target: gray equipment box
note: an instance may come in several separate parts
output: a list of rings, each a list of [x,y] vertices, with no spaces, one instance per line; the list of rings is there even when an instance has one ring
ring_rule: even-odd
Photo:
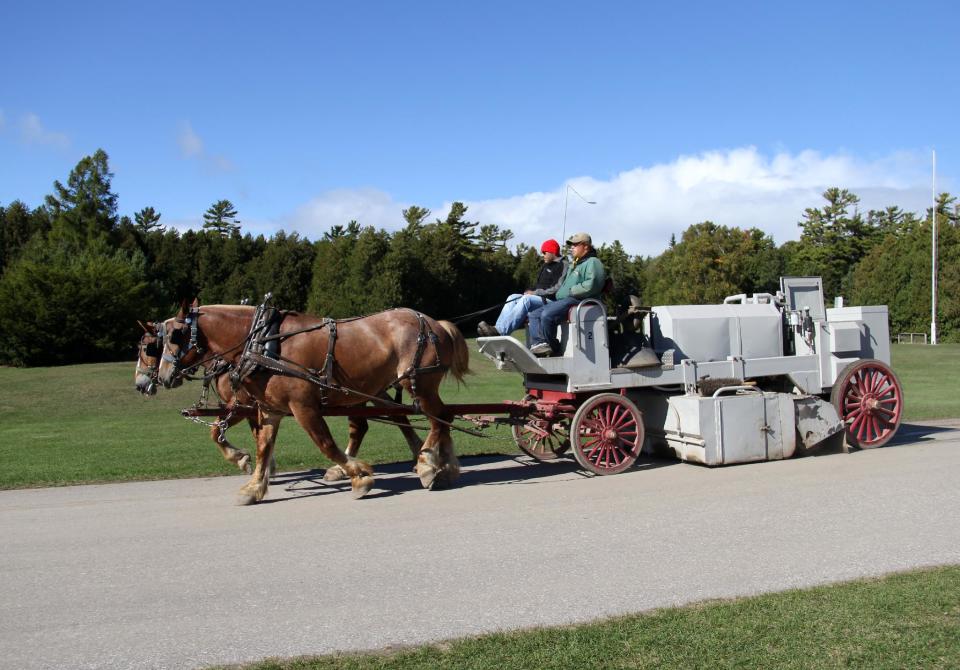
[[[651,322],[651,339],[658,355],[673,348],[675,361],[690,359],[700,362],[724,361],[733,356],[750,359],[779,357],[783,355],[783,330],[781,312],[773,304],[722,304],[718,305],[689,305],[657,306],[653,308]]]
[[[795,408],[793,398],[787,394],[742,388],[730,390],[736,393],[708,397],[689,395],[667,396],[668,408],[660,426],[648,425],[647,436],[654,451],[668,450],[680,460],[712,466],[790,458],[796,450]]]

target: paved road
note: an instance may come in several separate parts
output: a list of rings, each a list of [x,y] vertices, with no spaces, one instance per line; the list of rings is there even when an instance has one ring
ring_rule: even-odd
[[[699,600],[783,589],[937,564],[960,563],[960,421],[941,424],[904,426],[897,444],[879,450],[716,469],[659,461],[615,477],[585,477],[568,464],[534,464],[508,459],[467,459],[461,488],[439,492],[420,491],[416,477],[399,467],[383,473],[371,498],[355,502],[343,487],[310,480],[316,473],[286,474],[271,488],[269,503],[246,509],[231,506],[242,479],[235,477],[0,492],[0,668],[187,668],[262,658],[409,644],[500,629],[571,622]]]

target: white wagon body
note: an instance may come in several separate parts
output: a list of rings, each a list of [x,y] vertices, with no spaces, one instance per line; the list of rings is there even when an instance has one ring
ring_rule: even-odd
[[[899,427],[903,391],[890,367],[888,312],[886,306],[824,308],[821,279],[813,277],[783,277],[779,293],[731,296],[719,305],[669,305],[634,311],[633,318],[643,318],[640,332],[628,332],[619,325],[625,320],[610,319],[600,301],[588,300],[571,309],[570,322],[561,326],[561,356],[536,359],[519,340],[508,336],[479,338],[480,351],[492,359],[499,368],[522,373],[528,393],[546,409],[515,434],[522,449],[544,459],[562,451],[567,430],[579,462],[600,475],[623,470],[623,462],[635,459],[641,445],[648,450],[667,449],[683,460],[713,465],[786,458],[815,447],[846,429],[847,443],[862,447],[878,446],[888,441]],[[551,403],[564,408],[577,408],[577,415],[551,410]],[[631,432],[637,423],[640,437]]]

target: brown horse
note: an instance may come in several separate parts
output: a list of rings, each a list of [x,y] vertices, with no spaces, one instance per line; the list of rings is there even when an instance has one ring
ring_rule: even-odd
[[[137,322],[144,331],[138,344],[138,357],[135,373],[135,389],[145,395],[153,395],[157,392],[159,363],[161,359],[163,342],[154,322]],[[210,436],[225,460],[234,464],[242,471],[248,474],[252,473],[250,454],[233,446],[226,438],[226,431],[244,419],[240,416],[231,416],[227,415],[225,425],[221,428],[220,422],[212,424],[210,431]],[[233,406],[234,395],[233,390],[225,374],[220,374],[213,380],[214,388],[224,405],[229,408]],[[257,434],[258,424],[255,418],[247,418],[253,436]],[[238,404],[247,404],[250,400],[242,390],[237,396]]]
[[[396,309],[365,317],[335,322],[338,337],[332,369],[326,364],[330,345],[329,322],[307,315],[288,313],[280,325],[279,336],[290,336],[282,343],[282,358],[304,371],[332,370],[332,378],[324,385],[262,369],[241,380],[243,389],[257,402],[260,420],[257,432],[257,463],[250,481],[241,489],[239,503],[250,504],[262,500],[269,486],[265,464],[270,461],[279,424],[284,416],[292,415],[324,454],[350,477],[355,498],[364,496],[374,484],[371,465],[343,453],[335,443],[323,418],[324,408],[356,406],[385,393],[388,388],[399,383],[415,400],[432,425],[428,436],[418,452],[416,470],[425,488],[452,484],[460,472],[452,446],[449,423],[453,418],[439,397],[438,388],[447,371],[460,381],[468,371],[468,351],[462,335],[452,323],[436,321],[412,310]],[[185,303],[176,317],[165,322],[166,336],[157,378],[166,388],[182,384],[180,371],[217,356],[237,367],[254,321],[254,307],[222,305],[205,306],[201,311],[195,300],[191,310]]]
[[[233,446],[226,437],[226,431],[243,420],[243,416],[233,416],[229,410],[236,405],[248,405],[253,401],[245,389],[240,388],[235,392],[226,369],[212,380],[213,387],[225,409],[225,416],[211,426],[210,436],[225,460],[234,464],[245,473],[252,474],[250,454]],[[158,381],[157,377],[163,344],[154,322],[138,322],[144,332],[138,344],[138,359],[135,371],[135,387],[141,394],[152,395],[156,393]],[[346,454],[354,458],[370,425],[365,417],[348,417],[349,436]],[[410,449],[414,462],[416,462],[422,441],[405,416],[393,417],[392,423],[398,426]],[[325,481],[338,481],[347,475],[340,466],[335,465],[326,471],[324,477]],[[248,417],[247,420],[255,440],[260,428],[258,419]]]

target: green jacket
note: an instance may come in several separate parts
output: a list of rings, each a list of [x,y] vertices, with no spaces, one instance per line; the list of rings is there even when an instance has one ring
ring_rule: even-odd
[[[596,256],[592,249],[588,255],[571,265],[563,282],[555,297],[559,300],[567,297],[571,297],[582,300],[599,296],[603,289],[606,278],[606,273],[600,260]]]

